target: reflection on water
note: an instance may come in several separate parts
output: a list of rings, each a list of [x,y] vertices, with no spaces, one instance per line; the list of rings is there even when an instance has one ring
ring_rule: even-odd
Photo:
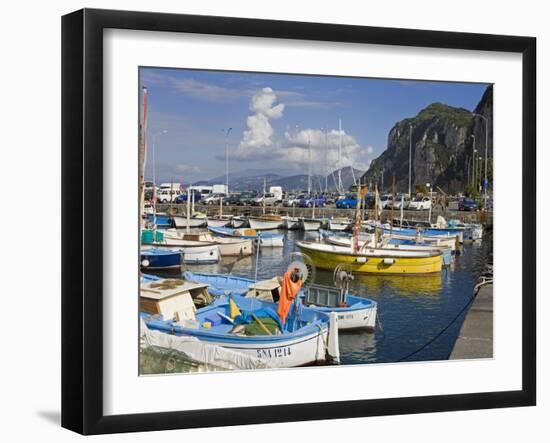
[[[360,295],[378,301],[378,318],[381,326],[374,332],[348,332],[339,334],[342,364],[354,364],[374,362],[391,362],[399,360],[420,348],[447,326],[468,301],[472,294],[473,287],[492,249],[492,237],[485,236],[483,243],[464,245],[463,253],[456,257],[451,267],[443,270],[440,274],[419,276],[387,275],[356,275],[350,289]],[[297,250],[294,241],[303,239],[314,240],[319,234],[297,231],[279,231],[286,234],[285,246],[281,248],[261,248],[258,258],[258,278],[263,279],[282,274],[288,265],[291,253]],[[219,264],[203,265],[187,265],[189,271],[216,273],[230,273],[254,279],[256,256],[239,259],[226,257]],[[427,348],[413,356],[410,360],[435,360],[448,358],[463,320],[459,318],[446,332]],[[332,285],[332,271],[316,270],[316,283]]]

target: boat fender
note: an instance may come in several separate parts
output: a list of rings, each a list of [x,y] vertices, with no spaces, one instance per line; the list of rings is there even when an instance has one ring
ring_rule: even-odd
[[[141,261],[141,263],[142,267],[147,268],[150,264],[149,260],[145,259]]]
[[[384,264],[389,264],[387,265],[393,264],[395,263],[395,259],[391,258],[384,258],[383,261]]]
[[[326,352],[328,355],[328,359],[334,364],[339,364],[340,362],[339,338],[338,331],[338,316],[336,312],[331,312],[329,315],[329,323],[328,340]]]
[[[368,262],[368,258],[364,257],[357,257],[356,260],[357,263],[366,263]]]

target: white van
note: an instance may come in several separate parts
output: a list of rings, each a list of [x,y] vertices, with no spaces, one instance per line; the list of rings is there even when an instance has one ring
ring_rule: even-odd
[[[281,203],[283,199],[283,190],[281,186],[271,186],[269,189],[269,193],[274,195],[276,198],[276,202]]]

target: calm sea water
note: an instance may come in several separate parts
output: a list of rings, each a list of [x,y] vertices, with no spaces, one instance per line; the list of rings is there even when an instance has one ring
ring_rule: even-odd
[[[456,256],[451,267],[444,270],[440,274],[424,276],[408,276],[356,275],[350,289],[358,295],[378,301],[378,313],[379,327],[373,332],[342,332],[339,339],[342,364],[360,364],[372,362],[384,363],[400,361],[414,352],[406,361],[420,361],[448,359],[467,310],[440,336],[432,343],[420,351],[416,352],[448,326],[468,302],[478,277],[483,270],[492,248],[492,238],[486,235],[483,242],[465,245],[461,255]],[[283,274],[289,263],[291,252],[298,251],[294,241],[305,239],[315,239],[318,234],[299,231],[279,231],[286,236],[284,248],[261,248],[258,259],[258,279],[264,279]],[[188,265],[187,269],[194,272],[227,273],[254,279],[256,256],[251,256],[237,261],[233,258],[224,258],[220,263],[211,265]],[[332,285],[332,272],[317,269],[316,274],[316,283]]]

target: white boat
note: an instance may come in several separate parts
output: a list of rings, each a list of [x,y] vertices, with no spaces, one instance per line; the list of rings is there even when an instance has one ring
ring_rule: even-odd
[[[220,252],[217,244],[205,244],[201,242],[196,242],[184,240],[171,239],[163,242],[156,242],[152,245],[142,246],[142,250],[150,249],[167,249],[173,251],[177,251],[183,254],[184,263],[191,264],[197,264],[218,263],[220,256]]]
[[[198,218],[200,217],[193,218],[189,218],[189,223],[187,218],[183,216],[173,216],[174,221],[176,228],[186,228],[188,227],[193,228],[205,226],[207,222],[207,218]]]
[[[275,230],[279,228],[282,224],[282,220],[280,216],[262,216],[260,217],[249,217],[248,220],[251,229],[258,231],[265,230]]]
[[[218,217],[220,216],[216,216],[214,217],[208,217],[207,220],[207,226],[210,227],[221,227],[228,226],[231,222],[231,218],[230,216],[226,216]]]
[[[329,230],[334,231],[343,231],[349,228],[351,224],[351,220],[346,218],[332,218],[328,220],[328,224]]]
[[[283,227],[288,230],[292,230],[299,229],[300,227],[300,220],[298,217],[284,216],[282,217],[283,223]]]
[[[310,218],[302,218],[304,217],[300,218],[301,229],[305,231],[316,231],[320,229],[323,222],[324,221],[320,219]]]
[[[169,243],[173,240],[181,241],[180,246],[186,246],[217,245],[221,256],[248,256],[252,254],[253,250],[253,243],[252,239],[229,237],[214,236],[209,232],[192,232],[188,233],[178,231],[174,229],[170,229],[163,231],[166,242]]]
[[[237,216],[232,218],[231,225],[234,228],[239,228],[244,227],[247,225],[248,221],[246,217],[242,216]]]
[[[223,227],[221,228],[209,228],[210,231],[219,236],[242,239],[249,239],[258,242],[260,247],[284,247],[284,235],[276,233],[266,233],[258,232],[253,229],[244,228],[238,229]]]

